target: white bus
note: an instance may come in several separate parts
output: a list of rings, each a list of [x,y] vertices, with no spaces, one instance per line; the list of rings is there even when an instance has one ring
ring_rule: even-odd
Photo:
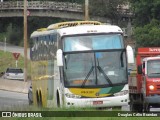
[[[126,48],[124,44],[123,33],[121,29],[117,26],[113,25],[108,25],[95,21],[73,21],[71,22],[64,22],[51,25],[46,28],[40,29],[36,31],[31,34],[30,55],[32,62],[32,77],[33,101],[35,105],[44,106],[73,107],[105,107],[120,106],[127,105],[129,101],[128,75],[127,62],[133,62],[133,53],[131,47]],[[130,57],[126,58],[128,53]]]

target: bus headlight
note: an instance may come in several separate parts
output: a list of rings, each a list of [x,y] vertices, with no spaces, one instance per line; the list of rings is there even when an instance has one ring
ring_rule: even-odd
[[[66,93],[65,96],[69,98],[82,98],[80,97],[82,96],[73,94],[67,93]]]
[[[120,96],[128,94],[128,90],[123,90],[125,91],[121,91],[119,92],[114,94],[114,96]]]

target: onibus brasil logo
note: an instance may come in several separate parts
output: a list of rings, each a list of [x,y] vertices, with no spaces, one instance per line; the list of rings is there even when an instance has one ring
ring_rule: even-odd
[[[39,112],[2,112],[2,117],[42,117],[42,114]]]

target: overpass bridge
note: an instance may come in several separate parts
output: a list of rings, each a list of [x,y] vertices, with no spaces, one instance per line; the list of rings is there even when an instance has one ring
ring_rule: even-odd
[[[47,17],[64,18],[69,19],[80,20],[84,20],[84,5],[75,3],[63,2],[45,1],[28,1],[27,5],[27,9],[29,13],[29,16]],[[6,2],[0,2],[0,17],[23,17],[23,13],[24,5],[23,1],[8,1]],[[110,22],[110,20],[106,18],[97,16],[90,16],[91,21],[92,20],[95,20],[103,22]]]

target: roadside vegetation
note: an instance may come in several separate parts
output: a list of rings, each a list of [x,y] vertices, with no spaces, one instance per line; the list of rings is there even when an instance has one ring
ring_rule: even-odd
[[[158,117],[146,117],[148,118],[144,117],[140,117],[142,118],[136,117],[51,117],[53,118],[49,117],[45,117],[41,118],[23,118],[24,119],[27,120],[140,120],[138,119],[143,120],[154,120],[152,119],[156,120],[160,120],[159,119]],[[11,118],[9,119],[16,120],[22,120],[22,119],[22,118]],[[10,120],[8,119],[7,119],[5,120]]]
[[[134,27],[133,41],[134,39],[136,42],[136,48],[141,47],[159,47],[160,45],[160,12],[160,0],[140,0],[142,1],[134,0],[129,0],[130,4],[131,4],[131,8],[134,14],[133,21],[132,19],[132,23]]]
[[[5,52],[1,50],[0,51],[0,67],[1,65],[0,69],[0,73],[5,71],[8,67],[15,68],[16,66],[16,61],[12,53],[10,52],[5,51],[7,52]],[[20,68],[22,68],[23,70],[24,66],[24,58],[20,55],[18,59],[17,67]],[[30,60],[28,60],[28,78],[30,75]]]

